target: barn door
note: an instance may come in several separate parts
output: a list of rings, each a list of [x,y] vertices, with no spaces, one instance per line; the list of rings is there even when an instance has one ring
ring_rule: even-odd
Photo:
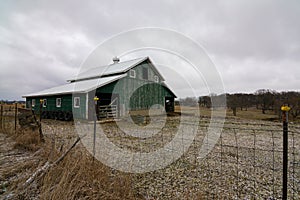
[[[111,94],[101,93],[100,96],[100,100],[98,101],[97,108],[98,106],[97,113],[98,119],[105,118],[115,118],[119,117],[119,95],[117,94]]]
[[[170,97],[165,97],[165,108],[166,112],[174,112],[174,98]]]

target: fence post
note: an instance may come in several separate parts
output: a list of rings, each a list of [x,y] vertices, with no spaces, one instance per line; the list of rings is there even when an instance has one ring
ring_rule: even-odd
[[[40,138],[42,142],[46,142],[45,141],[42,131],[42,122],[41,124],[42,120],[42,111],[44,100],[42,99],[40,99],[40,103],[39,114],[39,130]]]
[[[282,106],[281,108],[282,112],[283,128],[283,167],[282,190],[282,198],[283,200],[287,200],[287,194],[288,172],[288,112],[290,109],[290,107],[286,106]]]
[[[15,125],[14,123],[15,127],[14,128],[16,134],[17,126],[17,118],[18,108],[18,104],[16,101],[15,106]]]
[[[0,126],[2,130],[3,126],[3,105],[1,102],[1,108],[0,115],[0,119],[1,121],[0,122]]]
[[[39,112],[39,120],[40,124],[42,120],[42,112],[43,104],[44,100],[42,99],[40,99],[40,103]]]
[[[96,140],[96,129],[97,113],[97,108],[98,110],[97,105],[97,101],[100,99],[96,96],[94,97],[95,109],[94,123],[94,127],[93,140],[93,162],[95,158],[96,148],[95,150]]]

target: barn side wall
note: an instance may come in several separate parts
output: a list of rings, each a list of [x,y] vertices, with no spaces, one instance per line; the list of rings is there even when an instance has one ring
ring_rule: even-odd
[[[77,94],[71,95],[73,94],[69,94],[67,95],[59,95],[47,96],[31,97],[27,97],[26,100],[26,106],[27,108],[31,108],[37,113],[39,113],[40,107],[40,100],[42,99],[46,99],[47,101],[47,105],[42,107],[42,111],[48,111],[52,112],[55,111],[72,112],[74,116],[74,118],[79,119],[85,119],[87,118],[86,111],[86,94]],[[80,107],[76,108],[72,105],[74,105],[74,97],[80,97]],[[57,107],[56,104],[56,100],[57,98],[61,98],[61,107]],[[35,101],[35,106],[31,107],[33,98]]]
[[[32,108],[35,112],[39,112],[40,106],[40,100],[42,99],[46,99],[47,101],[47,105],[41,109],[44,111],[72,111],[72,95],[55,95],[53,96],[49,96],[31,97],[27,97],[26,100],[26,108],[31,108],[32,103],[32,100],[35,99],[35,106],[33,107]],[[56,107],[56,100],[57,98],[61,98],[61,107]]]
[[[87,115],[86,114],[87,110],[86,105],[86,94],[73,94],[72,103],[73,107],[72,108],[74,119],[87,119]],[[80,97],[80,107],[74,107],[74,98],[76,97]]]
[[[119,107],[121,115],[125,115],[131,110],[148,109],[155,104],[159,104],[164,107],[165,96],[166,97],[174,98],[174,95],[166,88],[160,84],[144,80],[139,80],[128,77],[124,78],[112,83],[97,89],[95,94],[101,99],[101,94],[105,93],[118,94],[119,96]]]

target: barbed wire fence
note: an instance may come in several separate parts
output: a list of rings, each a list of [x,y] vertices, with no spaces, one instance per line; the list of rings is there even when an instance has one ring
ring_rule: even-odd
[[[206,141],[204,141],[204,134],[207,130],[209,125],[209,118],[200,118],[199,130],[197,135],[189,149],[181,158],[166,168],[161,170],[140,174],[132,174],[133,185],[131,189],[136,190],[136,192],[146,198],[161,198],[170,199],[170,198],[211,199],[282,199],[283,144],[283,135],[281,123],[244,120],[233,118],[226,120],[223,130],[217,143],[214,148],[206,157],[199,161],[198,155],[199,149]],[[288,170],[288,199],[300,199],[300,124],[289,123]],[[135,151],[139,150],[152,151],[163,144],[167,143],[173,135],[169,132],[179,119],[176,117],[171,117],[167,119],[172,123],[167,123],[159,135],[147,141],[149,145],[145,145],[145,140],[143,146],[137,141],[128,142],[128,138],[116,128],[116,133],[111,132],[108,136],[112,141],[117,142],[122,146]],[[1,105],[0,127],[4,131],[16,132],[18,125],[17,119],[18,115],[18,105],[5,106]],[[107,123],[99,125],[104,129],[111,129],[115,124]],[[57,125],[53,124],[52,130],[57,128],[61,132],[62,128]],[[45,120],[45,124],[52,120]],[[153,143],[160,143],[161,145],[157,145]]]

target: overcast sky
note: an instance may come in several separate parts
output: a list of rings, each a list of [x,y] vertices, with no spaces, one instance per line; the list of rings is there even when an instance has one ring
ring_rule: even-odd
[[[191,38],[201,45],[215,64],[223,80],[226,92],[254,92],[258,89],[267,88],[280,91],[285,90],[300,90],[300,1],[253,0],[245,1],[238,0],[214,1],[200,1],[196,0],[186,1],[143,1],[139,0],[107,1],[81,1],[77,0],[49,1],[25,0],[27,1],[1,0],[0,8],[0,99],[19,100],[23,95],[65,83],[64,81],[77,73],[81,64],[99,44],[114,35],[127,30],[144,27],[159,27],[179,32]]]

